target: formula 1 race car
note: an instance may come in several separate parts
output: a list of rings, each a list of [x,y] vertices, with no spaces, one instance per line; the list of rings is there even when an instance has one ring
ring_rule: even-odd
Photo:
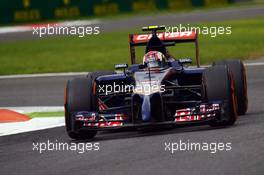
[[[233,125],[237,119],[237,115],[243,115],[246,113],[248,104],[247,99],[247,86],[245,69],[243,63],[239,60],[233,60],[216,62],[210,67],[205,68],[200,66],[197,32],[193,31],[168,33],[164,32],[156,32],[165,29],[165,26],[151,26],[142,28],[145,33],[139,34],[129,34],[129,40],[131,59],[131,66],[124,64],[118,64],[114,66],[118,71],[99,71],[89,73],[86,77],[73,79],[68,81],[65,91],[65,117],[67,133],[72,139],[89,139],[94,137],[99,130],[127,128],[154,128],[158,126],[168,125],[189,124],[195,123],[200,124],[208,124],[212,126],[226,126]],[[167,48],[176,44],[185,42],[191,42],[195,43],[196,51],[196,61],[197,67],[187,67],[193,60],[189,58],[179,59],[172,57]],[[145,55],[141,64],[136,64],[136,46],[146,46]]]

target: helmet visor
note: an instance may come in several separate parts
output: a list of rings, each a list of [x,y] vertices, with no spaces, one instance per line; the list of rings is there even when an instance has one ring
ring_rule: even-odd
[[[160,61],[149,61],[147,64],[147,65],[149,68],[153,68],[160,67],[161,66]]]

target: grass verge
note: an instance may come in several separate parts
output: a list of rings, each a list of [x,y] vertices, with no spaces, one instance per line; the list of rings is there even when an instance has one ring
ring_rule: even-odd
[[[104,33],[94,36],[87,36],[83,38],[73,37],[62,37],[42,39],[27,41],[22,41],[6,43],[0,43],[0,65],[1,63],[0,75],[17,74],[45,73],[54,72],[74,72],[83,71],[106,70],[112,70],[115,64],[129,62],[128,33],[133,33],[140,32],[140,29],[133,29],[126,31]],[[239,20],[235,20],[213,23],[200,23],[196,25],[205,26],[232,26],[232,35],[220,35],[214,38],[207,35],[200,35],[199,38],[201,59],[203,64],[218,60],[230,58],[237,58],[242,59],[255,58],[264,56],[264,44],[263,40],[264,32],[263,28],[264,24],[263,18],[254,18],[256,19]],[[188,57],[194,57],[194,49],[193,45],[187,44],[177,45],[173,48],[170,48],[170,52],[177,58]],[[144,48],[140,48],[138,54],[139,61],[143,56],[144,52]],[[173,23],[170,25],[178,25]]]
[[[24,114],[32,118],[39,117],[62,117],[64,116],[64,112],[63,111],[60,111],[56,112],[36,112]]]

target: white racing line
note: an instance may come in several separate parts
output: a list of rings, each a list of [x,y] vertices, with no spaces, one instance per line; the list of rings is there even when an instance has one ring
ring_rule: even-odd
[[[65,125],[64,117],[63,116],[61,117],[44,117],[34,118],[28,121],[22,122],[4,123],[0,123],[0,136],[3,136],[15,134],[27,132],[40,130],[52,128],[56,127],[60,127]],[[62,111],[64,110],[63,106],[58,106],[52,107],[48,106],[36,107],[38,106],[34,106],[32,107],[0,107],[0,109],[7,109],[21,113],[43,112],[53,112]],[[58,73],[42,74],[20,75],[14,75],[0,76],[0,79],[24,78],[45,77],[63,76],[76,75],[85,75],[88,73],[84,72],[79,72],[75,73]],[[245,66],[264,66],[264,62],[262,61],[263,59],[259,61],[254,62],[250,61],[245,61]],[[204,65],[204,67],[205,67],[210,65]]]
[[[21,78],[32,78],[49,77],[54,77],[71,76],[78,76],[87,75],[88,72],[68,72],[66,73],[50,73],[34,74],[27,74],[11,75],[6,75],[0,76],[0,79],[4,79]],[[261,57],[261,61],[257,62],[253,62],[253,60],[249,62],[245,61],[244,64],[246,67],[257,66],[264,66],[264,59],[262,58]],[[202,67],[208,67],[211,65],[202,65]],[[196,67],[194,66],[189,66],[192,67]]]
[[[20,122],[4,123],[0,123],[0,136],[12,135],[15,134],[28,132],[33,131],[42,130],[51,128],[60,127],[65,125],[64,118],[65,117],[41,117],[39,118],[34,118],[28,121]]]
[[[52,117],[36,117],[31,119],[27,121],[20,122],[0,123],[0,136],[4,136],[22,133],[33,131],[42,130],[51,128],[60,127],[65,125],[65,121],[64,116],[62,116],[58,117],[58,116],[54,117],[50,116]],[[64,110],[63,106],[42,106],[40,107],[34,106],[30,107],[0,107],[0,109],[6,109],[20,113],[24,114],[36,112],[55,112],[62,111]]]
[[[21,32],[28,32],[33,31],[33,27],[37,27],[48,26],[48,25],[52,26],[67,27],[74,26],[78,26],[91,25],[100,23],[101,21],[97,19],[93,19],[95,20],[82,20],[68,21],[52,23],[46,23],[32,24],[16,26],[8,26],[0,27],[0,34],[16,33]]]

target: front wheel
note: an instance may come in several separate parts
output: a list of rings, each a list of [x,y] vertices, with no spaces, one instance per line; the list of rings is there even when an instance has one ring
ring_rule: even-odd
[[[221,118],[211,123],[211,126],[224,126],[233,125],[237,119],[236,104],[235,90],[233,77],[227,66],[220,65],[218,66],[214,66],[209,68],[204,71],[203,76],[203,80],[204,90],[205,92],[204,97],[206,102],[221,101],[222,103],[223,109],[221,113]]]
[[[92,100],[91,102],[92,93],[91,88],[92,90],[92,78],[90,77],[86,77],[82,78],[77,78],[68,81],[65,91],[65,119],[66,129],[69,136],[73,139],[81,140],[84,139],[90,139],[94,138],[97,132],[97,131],[92,130],[88,131],[84,130],[85,131],[80,131],[80,128],[79,123],[76,123],[74,118],[73,113],[81,111],[91,111],[92,107]]]
[[[212,64],[215,65],[225,65],[229,68],[232,73],[234,77],[236,91],[237,103],[237,111],[238,115],[244,115],[246,112],[248,108],[248,103],[247,86],[247,82],[245,66],[241,60],[227,60],[223,61],[219,61]]]

